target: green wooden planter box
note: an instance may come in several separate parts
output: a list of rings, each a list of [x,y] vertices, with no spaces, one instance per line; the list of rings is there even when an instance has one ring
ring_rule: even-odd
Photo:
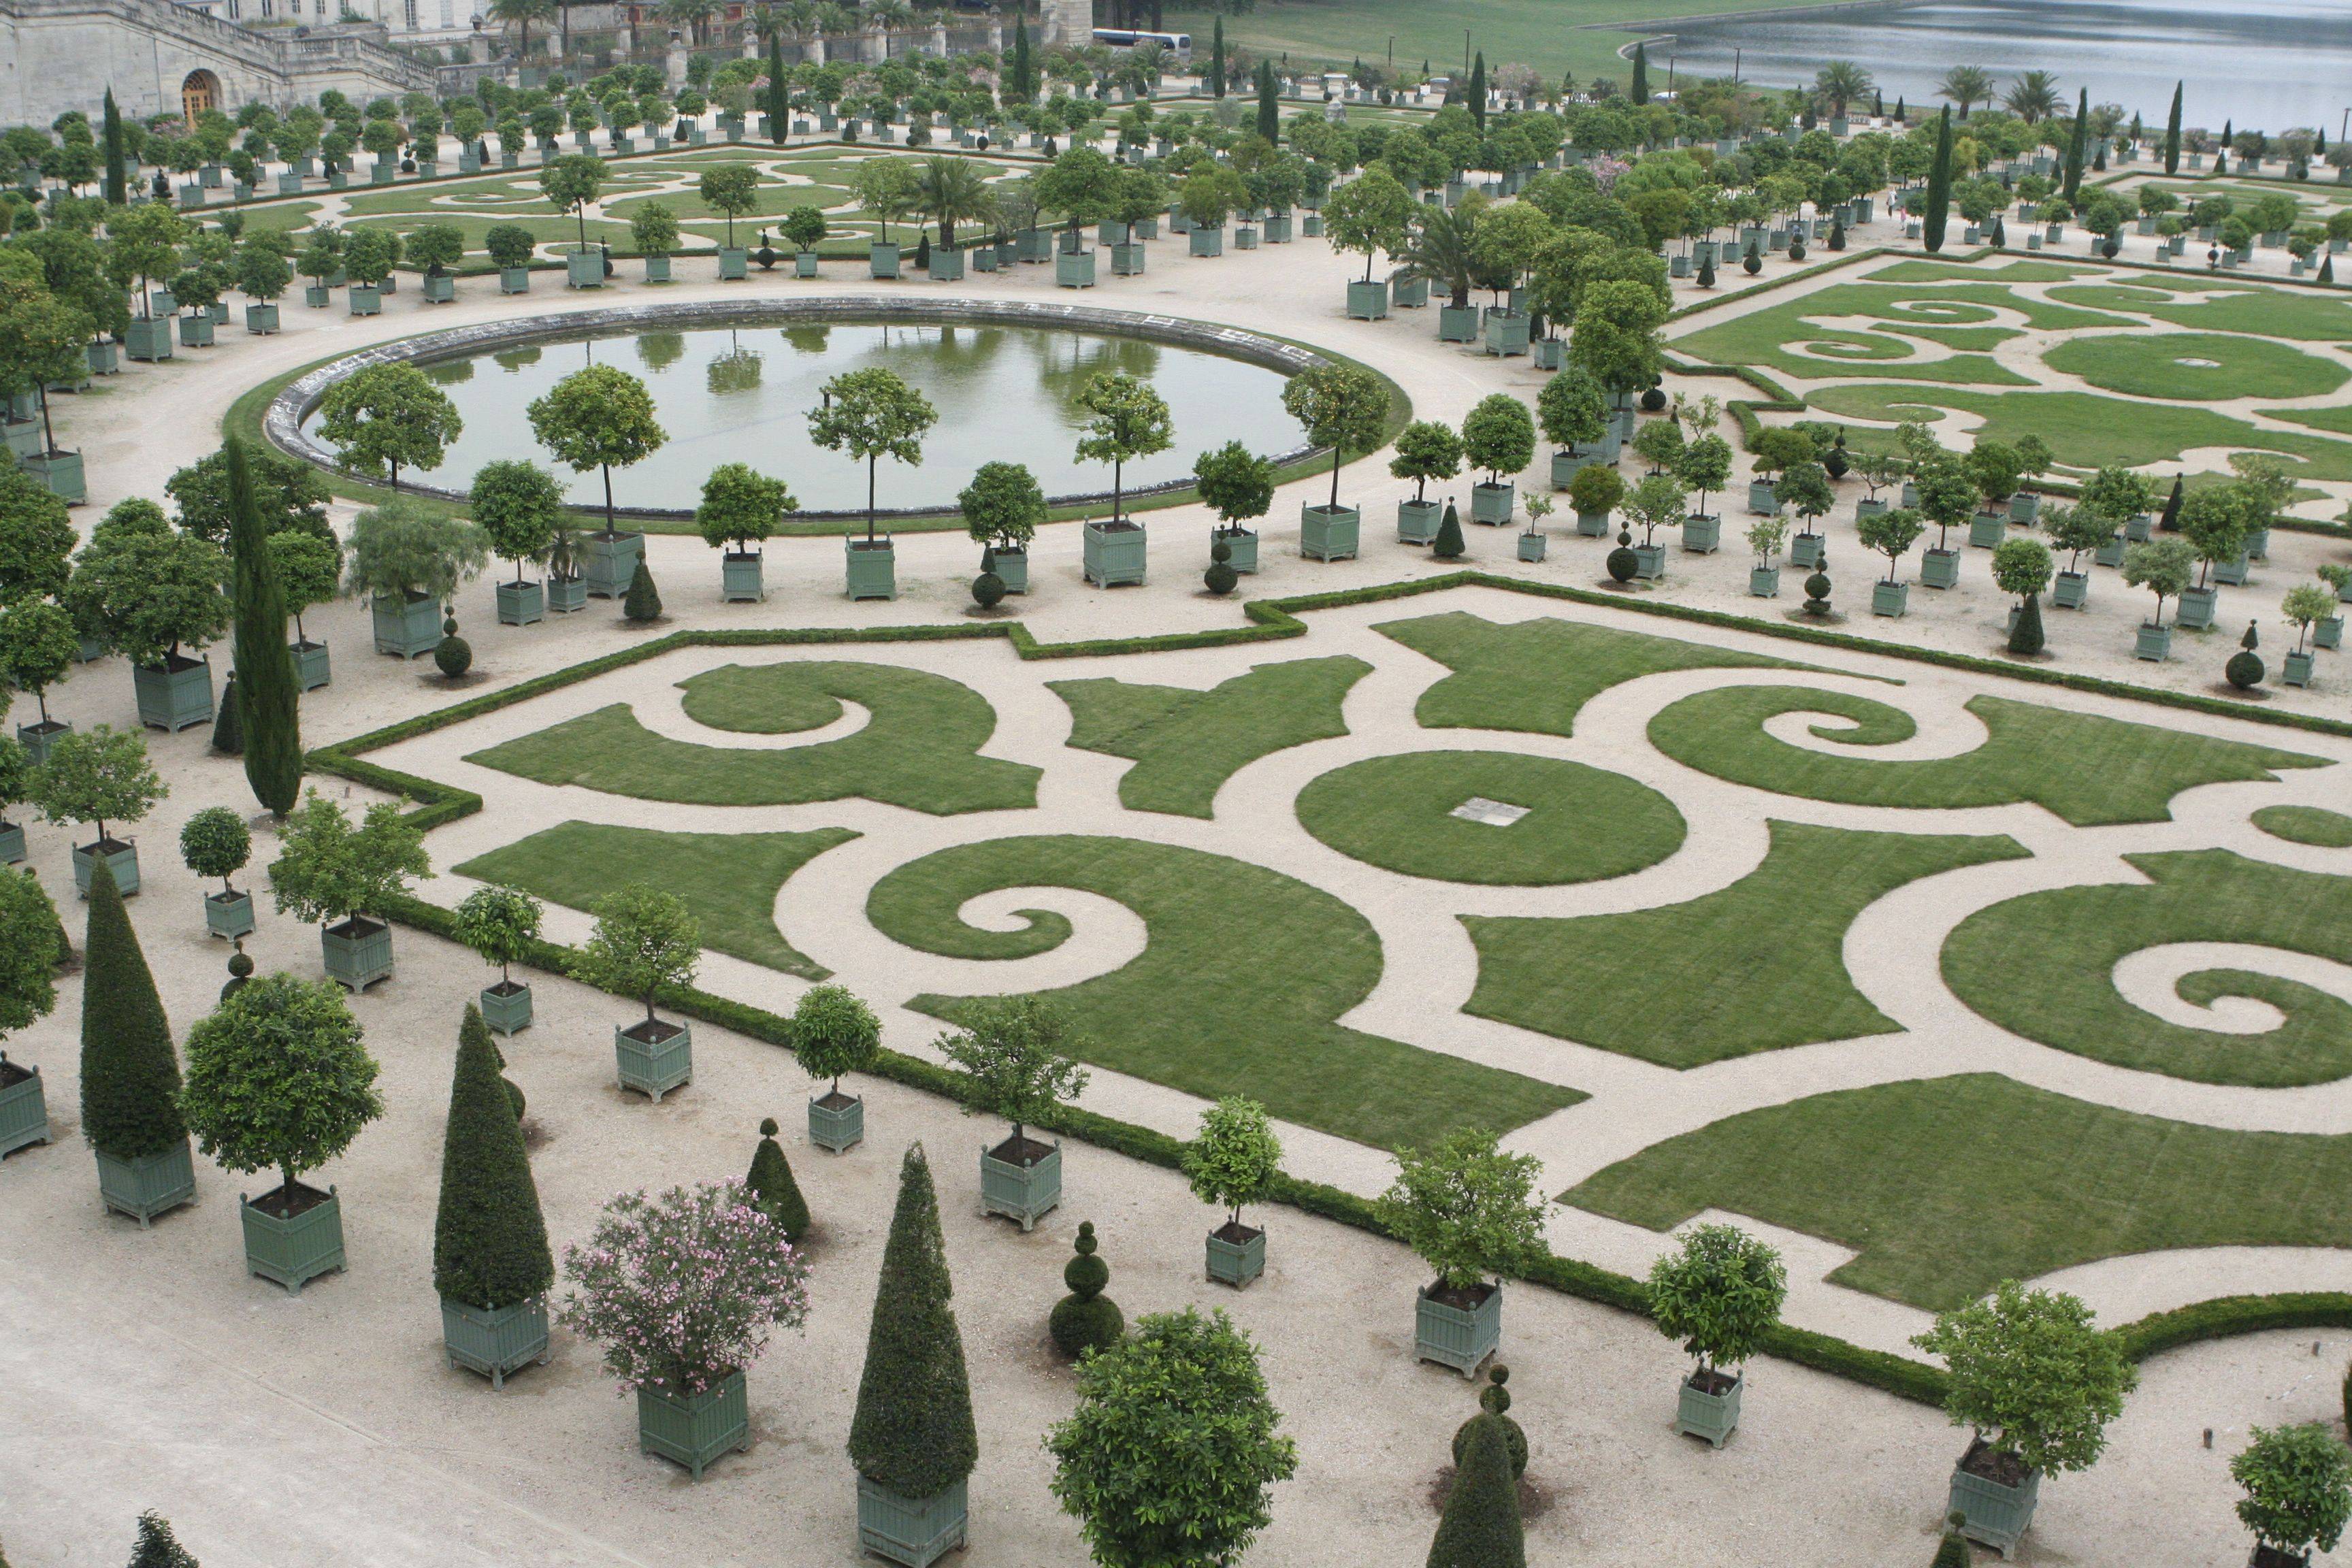
[[[718,251],[718,276],[720,281],[747,279],[750,252],[747,247],[720,247]]]
[[[1144,525],[1126,519],[1109,522],[1088,521],[1084,524],[1082,548],[1084,578],[1103,588],[1124,584],[1142,584],[1145,581],[1148,534]]]
[[[328,977],[355,993],[394,973],[392,930],[387,923],[354,916],[337,925],[320,928],[323,966]]]
[[[725,602],[757,602],[764,600],[763,559],[761,552],[728,552],[722,558],[722,597]]]
[[[208,313],[181,315],[177,318],[180,345],[189,347],[210,347],[215,345],[215,324]]]
[[[2008,520],[2003,513],[1979,511],[1971,520],[1969,540],[1972,548],[1990,550],[1995,549],[2006,539]]]
[[[620,1086],[644,1092],[657,1104],[665,1094],[691,1081],[692,1072],[690,1025],[643,1021],[628,1026],[614,1028],[614,1042]]]
[[[1402,309],[1426,308],[1429,297],[1429,283],[1427,278],[1398,276],[1391,277],[1391,301],[1394,306]]]
[[[1539,371],[1555,372],[1562,368],[1565,362],[1566,341],[1556,337],[1550,337],[1534,341],[1529,346],[1534,367]]]
[[[440,603],[429,595],[419,594],[396,601],[386,595],[376,595],[371,599],[373,635],[377,653],[409,658],[432,651],[442,637],[442,616]]]
[[[268,1279],[284,1287],[289,1295],[299,1295],[308,1280],[346,1267],[344,1238],[337,1190],[330,1187],[324,1200],[289,1218],[279,1218],[253,1205],[248,1196],[240,1194],[240,1212],[248,1276]]]
[[[496,587],[496,603],[498,620],[502,624],[519,626],[535,624],[544,619],[545,595],[541,584],[536,582],[499,583]]]
[[[1517,559],[1523,563],[1534,563],[1542,562],[1546,557],[1548,546],[1547,537],[1539,531],[1530,529],[1521,532],[1517,537],[1516,548]]]
[[[1259,247],[1260,237],[1258,229],[1246,222],[1235,227],[1234,241],[1237,249],[1246,251],[1255,250]]]
[[[1693,514],[1686,517],[1681,527],[1681,547],[1685,552],[1714,553],[1719,549],[1721,524],[1720,517]]]
[[[502,295],[516,295],[530,292],[530,270],[527,267],[502,268],[499,272],[499,290]]]
[[[373,163],[370,173],[371,184],[382,186],[394,184],[397,174],[397,163],[389,159],[378,159]]]
[[[980,1158],[983,1214],[1003,1215],[1017,1221],[1024,1232],[1031,1230],[1038,1220],[1059,1205],[1062,1194],[1062,1159],[1059,1142],[1055,1143],[1045,1156],[1028,1167],[997,1158],[995,1152],[984,1146]]]
[[[1195,226],[1188,233],[1188,249],[1191,256],[1196,258],[1213,258],[1222,256],[1224,248],[1224,231],[1222,226],[1213,227]]]
[[[1549,475],[1550,487],[1555,490],[1567,490],[1577,474],[1598,460],[1593,455],[1571,447],[1555,450],[1550,458]]]
[[[2172,626],[2141,623],[2137,631],[2135,657],[2140,660],[2161,661],[2168,658]]]
[[[2010,521],[2022,525],[2032,525],[2037,519],[2040,498],[2038,494],[2027,491],[2018,491],[2010,498],[2009,510]]]
[[[2013,1488],[1955,1467],[1950,1484],[1947,1514],[1958,1513],[1963,1516],[1960,1531],[1965,1537],[1995,1549],[2007,1560],[2030,1527],[2038,1501],[2039,1472],[2029,1472],[2023,1483]]]
[[[2314,640],[2315,647],[2336,649],[2341,646],[2346,618],[2341,614],[2325,618],[2315,623],[2314,628]]]
[[[1001,258],[999,247],[992,243],[982,243],[973,247],[971,262],[974,270],[983,274],[992,274],[1003,269],[1004,260]]]
[[[832,1092],[810,1098],[808,1104],[808,1131],[812,1143],[839,1154],[863,1141],[863,1098]]]
[[[1265,1238],[1265,1231],[1245,1226],[1238,1227],[1239,1237],[1233,1237],[1235,1226],[1225,1226],[1209,1233],[1206,1239],[1206,1279],[1243,1289],[1264,1274]]]
[[[1697,1386],[1692,1378],[1685,1378],[1679,1386],[1678,1404],[1675,1429],[1680,1436],[1702,1437],[1718,1450],[1738,1426],[1744,1376],[1734,1379],[1729,1388],[1721,1394],[1711,1394]]]
[[[943,247],[935,247],[930,252],[928,259],[927,275],[931,281],[961,281],[965,276],[965,255],[961,249],[952,249]]]
[[[2055,607],[2068,609],[2081,609],[2087,601],[2089,579],[2086,574],[2062,572],[2057,574],[2053,581],[2053,600]]]
[[[488,1027],[500,1036],[510,1037],[530,1026],[533,1021],[533,1004],[531,987],[526,983],[506,981],[483,988],[479,994],[480,1010]]]
[[[21,825],[0,820],[0,864],[13,865],[22,863],[26,858],[26,844],[25,833]]]
[[[1378,281],[1352,280],[1347,285],[1347,307],[1349,316],[1353,319],[1370,321],[1383,320],[1389,315],[1389,291],[1386,286]]]
[[[1310,238],[1322,237],[1324,234],[1324,221],[1322,214],[1310,212],[1304,216],[1301,225],[1301,232],[1304,237]]]
[[[738,1369],[701,1394],[674,1394],[649,1385],[637,1390],[640,1451],[683,1465],[698,1481],[707,1468],[728,1452],[749,1451],[751,1444],[745,1374]]]
[[[895,601],[895,551],[891,537],[885,535],[870,541],[854,535],[845,540],[845,578],[847,596],[854,600],[879,598]]]
[[[1514,311],[1488,310],[1484,324],[1485,347],[1490,355],[1511,356],[1528,353],[1530,334],[1530,321],[1527,315]]]
[[[1475,1308],[1465,1309],[1434,1300],[1426,1286],[1418,1293],[1414,1346],[1416,1361],[1433,1361],[1459,1371],[1465,1378],[1475,1377],[1477,1368],[1499,1348],[1502,1298],[1500,1286],[1487,1286],[1487,1295]]]
[[[2216,589],[2190,587],[2180,595],[2176,623],[2190,630],[2202,630],[2213,626],[2217,608],[2218,595]]]
[[[1255,531],[1244,528],[1226,529],[1222,526],[1213,531],[1213,544],[1222,541],[1228,550],[1228,563],[1237,574],[1255,574],[1259,569],[1259,553],[1260,537]]]
[[[1478,342],[1481,331],[1480,313],[1476,306],[1455,307],[1449,304],[1440,307],[1437,335],[1440,342],[1468,343]]]
[[[1664,546],[1654,544],[1643,544],[1632,547],[1635,562],[1635,575],[1637,579],[1652,581],[1662,579],[1666,572],[1666,550]]]
[[[1361,515],[1357,508],[1303,504],[1301,513],[1301,552],[1304,556],[1326,562],[1358,557]]]
[[[1880,581],[1873,584],[1872,607],[1874,616],[1899,618],[1906,613],[1908,584]]]
[[[138,713],[142,724],[173,732],[210,721],[215,714],[209,658],[184,659],[170,667],[134,666],[131,670]]]
[[[1514,483],[1491,484],[1483,482],[1472,486],[1472,521],[1493,526],[1506,525],[1513,520],[1516,505],[1516,491]]]
[[[1024,549],[994,548],[983,553],[984,569],[992,570],[1003,584],[1007,594],[1026,594],[1029,589],[1029,560]]]
[[[1262,226],[1265,243],[1268,245],[1286,244],[1293,240],[1293,219],[1289,214],[1269,214]]]
[[[584,608],[587,597],[587,587],[583,576],[575,575],[568,577],[550,577],[543,582],[550,613],[563,614],[577,613]]]
[[[495,1389],[502,1389],[505,1376],[534,1362],[543,1365],[551,1359],[549,1321],[543,1297],[499,1309],[481,1309],[444,1297],[441,1300],[445,1349],[449,1364],[488,1376]]]
[[[2270,530],[2266,527],[2251,529],[2245,536],[2244,558],[2252,561],[2267,562]]]
[[[249,303],[246,308],[246,324],[248,333],[259,335],[273,335],[280,331],[280,309],[276,303]]]
[[[1748,510],[1752,516],[1777,516],[1781,509],[1772,483],[1761,481],[1751,481],[1748,487]]]
[[[128,323],[123,334],[125,351],[132,361],[150,363],[170,360],[173,354],[171,324],[169,319],[160,320],[134,320]]]
[[[900,277],[901,254],[899,246],[877,241],[869,245],[869,262],[870,275],[873,279],[895,280]]]
[[[580,579],[588,595],[616,599],[625,597],[645,548],[644,534],[635,531],[596,531],[583,536]]]
[[[1883,500],[1865,499],[1856,502],[1856,521],[1883,515],[1890,510],[1889,503]]]
[[[1928,588],[1945,590],[1955,586],[1958,579],[1959,556],[1957,552],[1932,549],[1923,552],[1920,572],[1920,584]]]
[[[667,255],[646,255],[642,258],[645,281],[648,283],[666,283],[672,280],[671,269],[672,258]]]
[[[71,731],[71,725],[65,721],[50,720],[16,727],[16,738],[27,752],[29,761],[36,766],[46,763],[51,745],[56,739]]]
[[[381,313],[383,290],[380,287],[354,284],[347,289],[349,314],[357,317],[375,316]]]
[[[1090,288],[1096,286],[1096,252],[1091,250],[1077,252],[1061,252],[1055,256],[1055,278],[1057,286],[1065,288]]]
[[[0,1158],[35,1143],[47,1144],[50,1137],[43,1082],[37,1066],[24,1068],[8,1062],[5,1051],[0,1051]]]
[[[124,1160],[100,1150],[95,1152],[102,1203],[107,1209],[137,1220],[142,1228],[150,1228],[153,1218],[194,1199],[194,1186],[191,1145],[185,1138],[159,1153]]]
[[[1397,509],[1397,536],[1400,542],[1424,544],[1433,542],[1442,525],[1443,506],[1435,501],[1400,500]]]
[[[803,251],[795,255],[795,277],[803,279],[814,279],[820,276],[819,268],[819,258],[814,251]]]
[[[141,887],[136,845],[119,841],[108,841],[72,847],[71,856],[77,887],[81,896],[87,899],[97,862],[101,858],[108,863],[121,893],[126,898],[135,896]]]
[[[1053,253],[1053,235],[1048,231],[1033,227],[1020,232],[1015,237],[1017,260],[1026,263],[1040,263],[1048,259]]]
[[[1753,566],[1750,571],[1748,590],[1750,596],[1774,598],[1778,596],[1780,583],[1780,569],[1776,566]]]
[[[70,506],[80,504],[87,500],[87,486],[83,456],[79,451],[55,451],[31,455],[21,459],[20,466],[43,483],[49,491]]]
[[[330,685],[331,678],[330,649],[325,643],[298,642],[289,646],[294,660],[298,684],[302,691],[307,691]]]
[[[566,279],[568,287],[574,289],[596,289],[604,287],[604,259],[601,250],[574,250],[566,254]]]
[[[1114,276],[1130,277],[1143,275],[1147,269],[1147,248],[1142,243],[1132,241],[1117,241],[1108,247],[1111,257],[1111,268]]]
[[[110,339],[95,339],[87,345],[85,356],[89,372],[94,375],[108,375],[120,374],[120,346]]]
[[[451,274],[427,272],[422,279],[422,296],[425,302],[430,304],[455,302],[456,278]]]
[[[233,941],[256,930],[254,901],[249,892],[223,891],[207,895],[204,901],[207,934]]]
[[[929,1499],[905,1500],[860,1476],[857,1491],[859,1550],[914,1568],[925,1568],[950,1552],[963,1549],[967,1542],[968,1522],[967,1481],[960,1480]]]
[[[278,176],[278,191],[280,195],[299,195],[303,189],[304,176],[298,173],[281,172]]]
[[[2247,552],[2242,551],[2234,559],[2212,563],[2212,580],[2218,584],[2236,586],[2245,584],[2249,571],[2249,560]]]
[[[2308,651],[2298,652],[2291,651],[2284,655],[2282,679],[2283,683],[2289,686],[2307,688],[2313,684],[2315,654]]]

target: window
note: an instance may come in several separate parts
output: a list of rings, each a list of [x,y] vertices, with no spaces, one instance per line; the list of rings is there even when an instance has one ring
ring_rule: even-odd
[[[406,29],[412,32],[418,30],[418,17],[417,0],[404,0],[404,17]]]

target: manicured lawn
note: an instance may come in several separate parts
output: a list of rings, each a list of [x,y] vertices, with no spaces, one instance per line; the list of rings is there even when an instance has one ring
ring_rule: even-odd
[[[2326,847],[2352,847],[2352,816],[2315,807],[2291,805],[2276,805],[2259,808],[2251,818],[2256,827],[2273,836],[2294,843]]]
[[[1662,710],[1648,726],[1653,745],[1681,763],[1729,782],[1809,799],[1915,809],[1962,808],[2034,801],[2076,826],[2168,820],[2170,798],[2185,789],[2210,783],[2276,780],[2275,769],[2326,765],[2323,759],[1989,696],[1972,698],[1966,706],[1990,731],[1985,744],[1952,758],[1892,762],[1815,752],[1783,742],[1765,731],[1767,720],[1786,712],[1822,712],[1853,720],[1856,728],[1815,723],[1811,733],[1840,744],[1864,748],[1904,742],[1916,731],[1911,717],[1897,709],[1850,694],[1783,687],[1733,687],[1694,694]]]
[[[1415,877],[1482,885],[1558,885],[1622,876],[1664,859],[1681,847],[1686,832],[1683,816],[1664,796],[1631,778],[1571,762],[1515,753],[1486,752],[1423,752],[1370,759],[1322,774],[1298,794],[1296,809],[1302,826],[1331,848],[1366,863]],[[1527,815],[1506,826],[1494,826],[1450,815],[1473,797],[1527,809]]]
[[[2336,389],[2350,373],[2334,363],[2260,338],[2210,333],[2130,333],[2082,336],[2052,345],[2042,357],[2052,369],[2079,376],[2102,388],[2133,395],[2184,401],[2223,401],[2256,395],[2287,398],[2317,396]],[[2346,315],[2345,326],[2352,331],[2352,314]]]
[[[2123,289],[2098,285],[2070,285],[2052,289],[2052,297],[2084,306],[2120,308],[2193,330],[2325,342],[2352,341],[2352,302],[2321,294],[2249,286],[2238,281],[2166,278],[2131,290],[2133,298],[2123,298]],[[2152,286],[2192,296],[2150,302],[2139,298]]]
[[[1959,1307],[2005,1279],[2028,1279],[2104,1258],[2182,1247],[2236,1246],[2352,1247],[2352,1137],[2228,1131],[2116,1110],[2037,1089],[1993,1074],[1973,1074],[1834,1092],[1735,1116],[1653,1146],[1600,1172],[1563,1196],[1581,1208],[1664,1231],[1713,1206],[1832,1240],[1860,1254],[1830,1279],[1932,1311]]]
[[[1150,938],[1143,954],[1112,973],[1049,993],[1085,1031],[1087,1060],[1205,1098],[1245,1093],[1285,1118],[1381,1148],[1423,1143],[1465,1123],[1508,1130],[1584,1098],[1577,1091],[1344,1027],[1333,1022],[1368,995],[1381,973],[1381,943],[1370,922],[1336,898],[1276,872],[1201,850],[1111,837],[1054,836],[1000,839],[943,850],[893,870],[873,889],[866,915],[883,933],[922,951],[973,959],[1015,958],[1052,950],[1070,937],[1070,922],[1051,911],[1033,911],[1024,930],[994,932],[961,923],[956,911],[971,898],[1000,889],[1041,885],[1085,889],[1123,903],[1145,921]],[[952,1021],[963,998],[924,994],[910,1005]]]
[[[1916,259],[1898,261],[1867,273],[1868,281],[1889,284],[1916,284],[1952,281],[2000,281],[2007,283],[2042,283],[2099,274],[2103,269],[2052,261],[2020,258],[2002,263],[1969,264]]]
[[[1071,708],[1074,722],[1069,743],[1077,748],[1135,760],[1119,783],[1119,798],[1127,808],[1209,818],[1216,792],[1240,767],[1282,749],[1348,733],[1340,708],[1349,689],[1372,668],[1351,656],[1266,663],[1205,691],[1102,679],[1047,683]]]
[[[601,896],[636,880],[677,893],[701,922],[705,945],[712,950],[811,980],[823,980],[831,973],[782,939],[773,919],[776,892],[790,877],[820,852],[859,837],[848,829],[746,834],[679,833],[572,821],[473,858],[454,868],[458,874],[511,886],[572,908],[586,910]]]
[[[2126,857],[2151,882],[2055,889],[2032,893],[1979,910],[1954,930],[1941,954],[1944,978],[1964,1003],[2003,1028],[2052,1047],[2119,1066],[2204,1082],[2269,1087],[2329,1082],[2352,1073],[2352,1004],[2300,983],[2239,971],[2204,971],[2182,978],[2179,994],[2200,1005],[2230,994],[2266,1001],[2286,1016],[2280,1028],[2258,1034],[2221,1033],[2176,1025],[2128,1004],[2111,982],[2113,965],[2133,952],[2178,942],[2231,942],[2273,947],[2352,963],[2352,879],[2300,871],[2212,849]]]
[[[975,754],[994,731],[994,710],[975,691],[944,677],[894,667],[833,661],[794,661],[758,667],[727,666],[683,681],[687,712],[699,723],[751,733],[793,733],[834,721],[845,699],[868,709],[872,719],[861,731],[835,741],[784,750],[727,749],[674,741],[644,729],[626,704],[614,705],[469,755],[469,761],[548,784],[572,784],[641,799],[725,805],[782,805],[860,797],[936,815],[1034,806],[1036,768]]]
[[[1376,630],[1454,671],[1424,690],[1416,706],[1416,720],[1426,728],[1463,727],[1570,735],[1578,711],[1591,698],[1616,684],[1656,672],[1710,668],[1811,668],[1685,641],[1543,616],[1505,626],[1459,611],[1380,625]]]
[[[1846,931],[1863,909],[1907,882],[1958,868],[2025,857],[2028,852],[2007,837],[1936,837],[1861,832],[1774,821],[1768,855],[1754,872],[1728,887],[1684,903],[1622,913],[1564,919],[1465,917],[1480,958],[1477,984],[1465,1012],[1681,1069],[1764,1050],[1901,1031],[1854,988],[1841,954]]]
[[[1676,353],[1708,363],[1759,365],[1794,377],[1812,379],[1863,374],[1885,374],[1916,380],[1994,385],[2031,385],[2032,382],[1980,353],[1958,353],[1940,359],[1923,359],[1904,334],[1938,340],[1951,328],[1973,326],[1978,330],[1945,346],[1981,348],[2017,335],[2015,329],[1980,325],[1993,321],[1996,309],[2021,314],[2031,327],[2056,330],[2128,324],[2114,316],[2050,303],[2015,293],[2002,283],[1973,280],[1930,287],[1878,282],[1834,284],[1786,302],[1696,331],[1674,342]],[[1864,331],[1815,324],[1862,317],[1887,322],[1884,329]],[[1789,352],[1792,343],[1837,356],[1837,364]]]

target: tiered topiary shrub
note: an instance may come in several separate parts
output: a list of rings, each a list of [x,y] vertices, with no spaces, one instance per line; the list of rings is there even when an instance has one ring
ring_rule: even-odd
[[[1524,1534],[1506,1417],[1492,1414],[1483,1414],[1471,1419],[1456,1440],[1457,1468],[1428,1560],[1429,1568],[1523,1568],[1526,1562]]]
[[[85,952],[80,1068],[82,1131],[97,1156],[102,1201],[109,1209],[127,1215],[147,1228],[153,1217],[194,1198],[194,1185],[187,1128],[180,1110],[181,1075],[167,1018],[108,864],[102,859],[92,866]]]
[[[788,1242],[799,1245],[811,1226],[811,1213],[776,1137],[780,1125],[771,1117],[760,1123],[761,1138],[744,1183],[755,1205],[765,1213]]]
[[[1087,1352],[1107,1349],[1124,1337],[1124,1316],[1115,1302],[1103,1295],[1110,1276],[1107,1262],[1100,1257],[1093,1222],[1081,1222],[1074,1246],[1075,1255],[1064,1268],[1064,1282],[1071,1292],[1055,1306],[1049,1317],[1049,1332],[1057,1349],[1074,1360]]]
[[[481,1373],[500,1389],[507,1374],[550,1354],[546,1293],[553,1280],[553,1260],[513,1097],[501,1075],[499,1054],[480,1010],[468,1003],[461,1024],[447,1118],[434,1251],[435,1285],[441,1300],[446,1352],[451,1365]]]

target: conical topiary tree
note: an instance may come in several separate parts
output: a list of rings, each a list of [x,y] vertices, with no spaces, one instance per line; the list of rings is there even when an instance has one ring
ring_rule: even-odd
[[[1458,1444],[1459,1465],[1427,1562],[1427,1568],[1523,1568],[1526,1562],[1523,1531],[1507,1435],[1499,1417],[1484,1413],[1468,1423],[1466,1442]]]
[[[1432,553],[1436,559],[1458,560],[1465,552],[1465,545],[1454,501],[1448,500],[1438,533],[1432,546]]]
[[[129,1568],[198,1568],[198,1560],[178,1542],[168,1521],[152,1510],[141,1514],[138,1523],[138,1534]]]
[[[856,1409],[847,1447],[863,1480],[908,1501],[931,1498],[966,1479],[977,1463],[977,1442],[964,1353],[950,1301],[952,1290],[939,1221],[935,1188],[920,1142],[909,1147],[902,1164],[900,1189],[877,1289]]]
[[[83,1133],[91,1147],[116,1161],[131,1162],[164,1152],[188,1137],[179,1105],[181,1075],[166,1016],[110,867],[101,858],[92,867],[84,974],[80,1070]]]
[[[233,668],[225,681],[210,740],[211,750],[216,754],[227,756],[242,756],[244,749],[243,728],[237,696],[237,676]]]
[[[811,1225],[811,1215],[784,1154],[775,1139],[780,1124],[771,1117],[761,1121],[761,1139],[745,1182],[755,1202],[790,1242],[799,1245]]]
[[[1056,1347],[1074,1359],[1087,1351],[1106,1349],[1120,1341],[1125,1331],[1124,1318],[1117,1304],[1102,1294],[1110,1276],[1107,1262],[1099,1257],[1094,1225],[1089,1221],[1081,1223],[1074,1246],[1076,1254],[1064,1268],[1064,1280],[1071,1293],[1055,1304],[1049,1317],[1049,1332]]]
[[[649,623],[659,619],[663,613],[662,603],[650,571],[641,555],[636,562],[623,604],[625,618],[633,623]]]
[[[512,1097],[501,1075],[499,1056],[478,1007],[468,1002],[461,1024],[447,1118],[434,1252],[435,1285],[440,1297],[489,1312],[542,1297],[552,1284],[554,1267],[541,1205]]]

